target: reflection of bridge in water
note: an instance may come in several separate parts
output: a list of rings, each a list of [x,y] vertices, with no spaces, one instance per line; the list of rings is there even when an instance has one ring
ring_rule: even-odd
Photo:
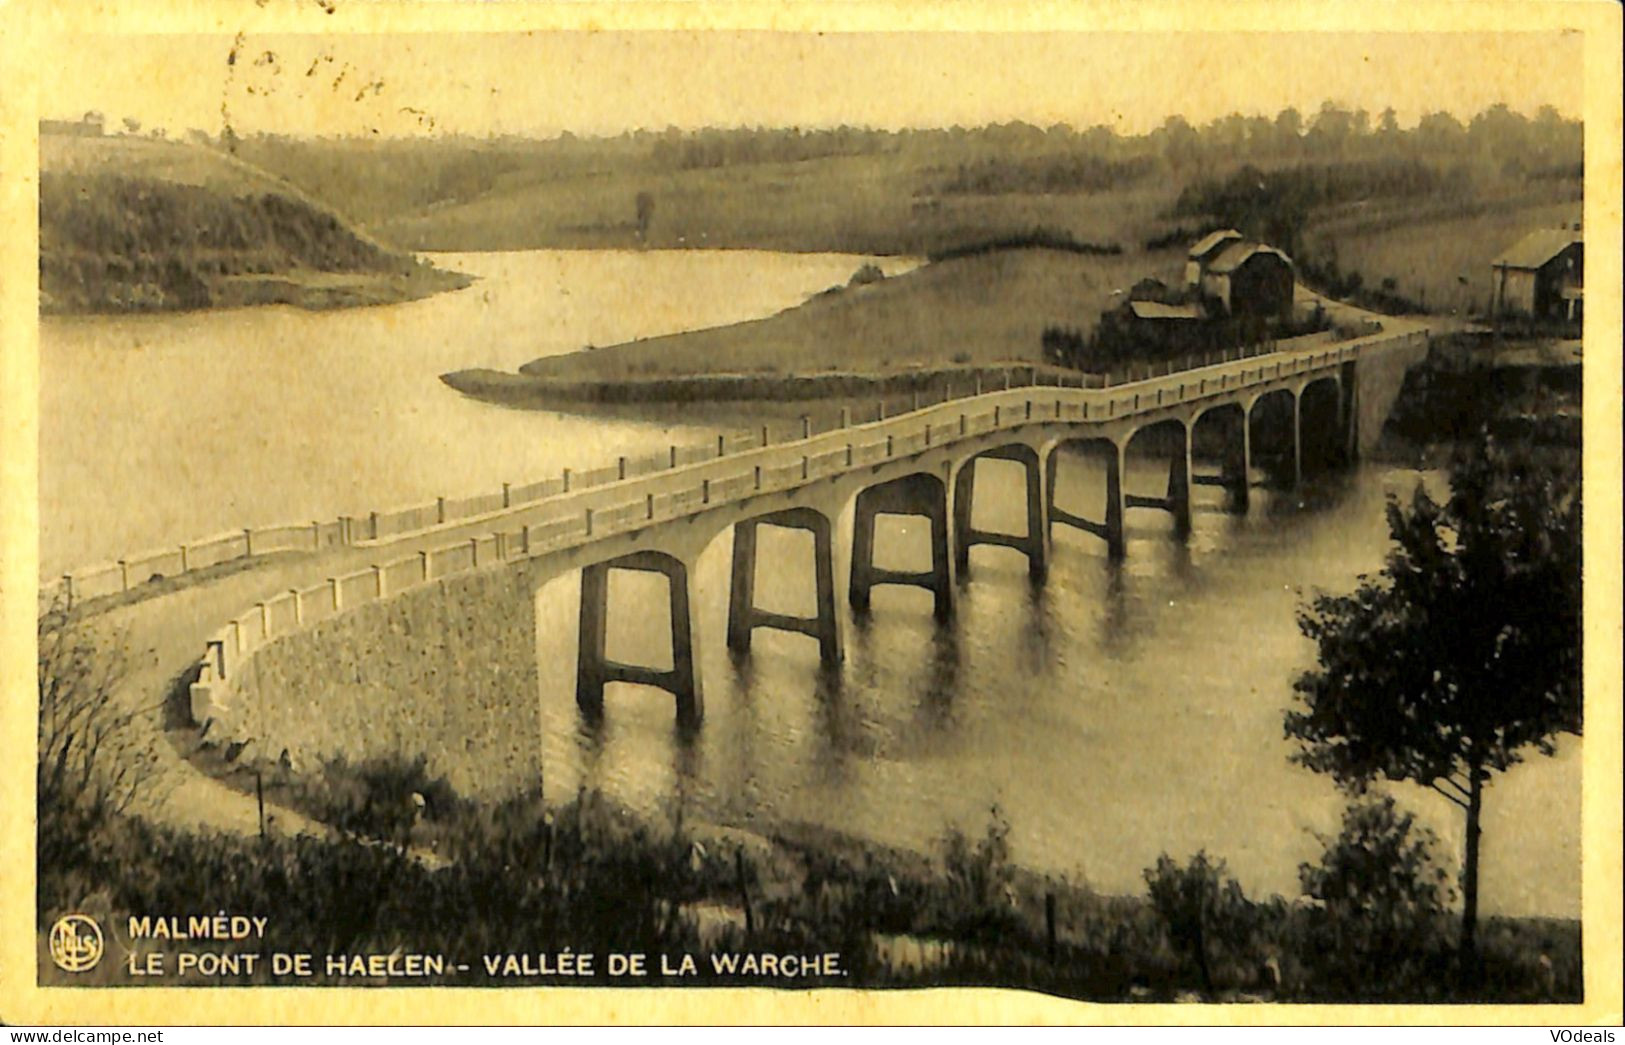
[[[581,571],[576,701],[589,716],[601,713],[607,684],[625,682],[657,686],[674,695],[679,720],[694,722],[703,714],[703,692],[691,579],[701,552],[726,530],[733,530],[726,642],[734,651],[748,651],[754,628],[777,628],[815,638],[826,665],[842,661],[834,528],[849,505],[854,515],[846,598],[862,613],[876,585],[916,585],[931,591],[939,620],[952,615],[959,576],[975,544],[1005,545],[1023,553],[1035,578],[1047,572],[1052,525],[1070,525],[1100,538],[1113,558],[1125,554],[1125,514],[1134,509],[1171,513],[1176,534],[1189,533],[1193,485],[1222,486],[1229,510],[1246,512],[1250,489],[1267,467],[1281,482],[1295,484],[1307,472],[1350,462],[1375,438],[1407,367],[1425,350],[1426,331],[1383,334],[1210,365],[1110,388],[1032,386],[983,392],[868,423],[815,432],[807,425],[799,439],[736,448],[720,437],[707,459],[684,464],[676,451],[660,470],[636,476],[623,459],[612,481],[491,513],[477,535],[287,594],[234,621],[212,639],[193,689],[193,712],[199,721],[228,710],[254,653],[309,630],[310,625],[457,575],[516,570],[529,600],[550,579]],[[605,653],[611,617],[637,609],[613,604],[609,577],[617,569],[657,574],[668,582],[670,668],[617,662]],[[766,525],[810,532],[817,610],[807,618],[767,612],[756,605],[758,530]],[[972,526],[978,463],[993,460],[1014,461],[1025,475],[1025,527],[1020,534],[992,533]],[[930,567],[903,573],[875,565],[875,521],[882,515],[914,516],[927,521]],[[1061,452],[1080,452],[1103,461],[1101,489],[1057,489],[1056,464]],[[1127,489],[1129,455],[1166,457],[1167,485],[1146,492]],[[361,673],[352,665],[330,664],[335,678]],[[363,658],[372,647],[361,641],[346,648]]]

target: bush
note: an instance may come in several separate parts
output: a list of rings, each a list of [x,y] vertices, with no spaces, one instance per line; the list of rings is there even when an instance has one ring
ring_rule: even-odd
[[[1390,796],[1348,805],[1338,837],[1327,840],[1319,865],[1301,864],[1298,874],[1304,893],[1315,902],[1311,948],[1329,982],[1342,982],[1354,994],[1382,994],[1414,983],[1445,954],[1449,906],[1455,895],[1447,872],[1432,855],[1438,840],[1430,830],[1416,826],[1413,814],[1401,811]]]
[[[1229,878],[1224,860],[1212,861],[1201,851],[1183,868],[1164,853],[1155,866],[1144,871],[1151,904],[1163,922],[1172,946],[1196,966],[1205,993],[1212,994],[1215,988],[1213,963],[1220,946],[1236,957],[1247,957],[1252,909],[1236,880]]]
[[[857,269],[849,279],[847,286],[852,287],[861,286],[881,282],[886,278],[883,271],[876,265],[872,263],[865,263]]]
[[[1008,837],[1011,826],[996,804],[990,810],[988,824],[982,837],[973,842],[957,828],[948,831],[942,842],[943,860],[947,882],[947,907],[955,924],[951,928],[960,934],[972,938],[1001,939],[1019,930],[1021,920],[1013,902],[1012,887],[1014,875],[1009,859]]]

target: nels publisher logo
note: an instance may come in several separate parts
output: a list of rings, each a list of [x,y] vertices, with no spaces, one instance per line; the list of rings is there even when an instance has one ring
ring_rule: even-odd
[[[104,953],[104,940],[98,923],[90,917],[82,914],[68,914],[57,920],[52,927],[49,939],[49,949],[52,960],[62,970],[72,973],[86,972],[96,966]]]

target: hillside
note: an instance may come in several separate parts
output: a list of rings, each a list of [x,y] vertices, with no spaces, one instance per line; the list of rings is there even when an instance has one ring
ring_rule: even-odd
[[[1136,280],[1148,274],[1172,279],[1178,264],[1159,264],[1148,255],[1100,256],[1059,249],[1028,248],[1000,250],[931,263],[894,277],[828,289],[800,305],[764,319],[542,358],[523,365],[519,374],[470,369],[442,376],[446,383],[470,395],[515,405],[721,399],[782,400],[898,393],[905,388],[938,388],[944,380],[969,381],[972,370],[993,370],[992,381],[1004,367],[1043,365],[1043,329],[1056,325],[1087,332]]]
[[[40,286],[42,311],[49,313],[159,311],[268,303],[320,308],[399,301],[468,285],[468,277],[440,270],[357,232],[335,214],[286,183],[216,150],[186,144],[126,137],[76,137],[47,134],[40,142]]]

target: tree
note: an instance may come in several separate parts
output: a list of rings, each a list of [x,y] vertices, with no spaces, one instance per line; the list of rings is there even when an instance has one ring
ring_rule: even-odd
[[[1363,578],[1351,595],[1319,595],[1299,615],[1300,628],[1318,644],[1319,664],[1295,681],[1296,705],[1285,717],[1285,734],[1300,744],[1293,760],[1331,775],[1357,794],[1376,778],[1413,781],[1440,793],[1462,809],[1465,817],[1461,951],[1470,970],[1476,967],[1480,822],[1484,784],[1520,761],[1530,747],[1549,756],[1557,733],[1581,733],[1581,499],[1577,469],[1513,453],[1483,437],[1453,463],[1449,498],[1436,503],[1419,484],[1407,508],[1391,497],[1386,516],[1394,545],[1381,575]]]
[[[1171,944],[1196,965],[1205,993],[1212,996],[1215,986],[1211,961],[1212,942],[1225,941],[1238,948],[1246,933],[1250,906],[1238,882],[1229,876],[1225,860],[1212,860],[1201,850],[1183,868],[1166,854],[1160,855],[1156,866],[1143,872],[1152,906],[1165,923]]]

